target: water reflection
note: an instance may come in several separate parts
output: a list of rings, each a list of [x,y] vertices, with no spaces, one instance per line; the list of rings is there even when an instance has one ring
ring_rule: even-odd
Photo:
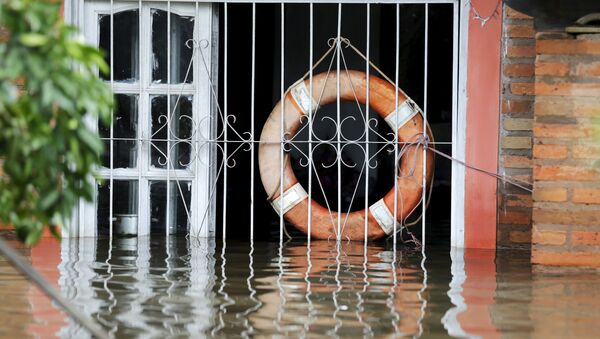
[[[429,249],[425,260],[421,253],[407,250],[395,251],[387,244],[312,242],[309,248],[304,242],[272,243],[228,243],[224,246],[208,239],[162,238],[139,237],[108,240],[66,239],[60,244],[51,242],[25,253],[30,256],[33,265],[57,285],[65,295],[116,337],[175,337],[202,336],[221,337],[280,336],[303,337],[410,336],[498,337],[505,334],[516,336],[568,336],[599,337],[596,320],[600,314],[600,275],[596,272],[557,272],[530,268],[528,252],[460,251],[436,251]],[[51,306],[50,302],[0,260],[0,284],[4,287],[0,293],[6,324],[0,333],[12,337],[24,335],[86,338],[86,332]]]
[[[90,239],[65,240],[62,245],[62,262],[59,266],[61,290],[115,336],[126,337],[134,335],[153,336],[173,336],[195,334],[207,334],[215,336],[233,336],[271,335],[302,336],[318,334],[337,337],[361,334],[367,336],[390,334],[417,335],[422,332],[425,309],[424,286],[424,272],[420,267],[420,253],[390,251],[383,246],[373,245],[366,247],[359,243],[312,242],[310,249],[303,243],[276,244],[272,243],[230,243],[218,247],[213,240],[176,238],[160,239],[141,238],[114,238],[112,243]],[[82,337],[86,332],[70,321],[59,333],[64,337]]]

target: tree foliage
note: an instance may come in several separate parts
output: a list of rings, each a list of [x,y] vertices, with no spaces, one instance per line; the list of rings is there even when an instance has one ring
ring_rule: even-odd
[[[98,162],[103,146],[97,135],[86,126],[85,121],[108,120],[112,109],[113,97],[109,87],[97,76],[98,70],[106,72],[108,68],[101,53],[78,38],[75,29],[63,23],[61,16],[60,0],[3,0],[0,4],[0,24],[5,36],[0,43],[0,158],[3,163],[0,179],[0,221],[14,227],[19,238],[30,246],[39,240],[45,226],[58,237],[58,230],[71,217],[73,208],[80,198],[93,199],[94,184],[89,179]]]

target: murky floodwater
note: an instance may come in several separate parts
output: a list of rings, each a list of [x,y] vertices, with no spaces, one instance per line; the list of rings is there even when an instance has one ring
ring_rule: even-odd
[[[431,249],[424,261],[420,252],[392,251],[391,244],[371,244],[366,249],[358,243],[313,242],[309,252],[304,242],[289,242],[280,247],[278,243],[228,243],[224,246],[212,240],[143,238],[114,239],[112,250],[107,240],[80,239],[63,241],[61,245],[50,239],[33,249],[23,251],[37,268],[77,305],[116,337],[240,337],[251,336],[330,337],[370,336],[475,337],[600,337],[600,274],[595,271],[551,271],[530,267],[528,252],[458,251],[451,252]],[[0,264],[0,334],[8,338],[24,336],[82,338],[87,336],[86,332],[54,307],[51,302],[2,260]]]

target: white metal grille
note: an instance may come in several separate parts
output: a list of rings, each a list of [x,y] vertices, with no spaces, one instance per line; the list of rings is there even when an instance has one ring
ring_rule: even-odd
[[[279,196],[284,196],[285,178],[284,159],[293,148],[304,156],[301,166],[308,168],[307,199],[312,200],[314,184],[323,190],[320,178],[313,173],[315,148],[325,146],[335,150],[335,160],[327,165],[335,167],[337,174],[337,206],[327,205],[328,211],[342,211],[342,168],[360,166],[360,175],[368,178],[377,165],[370,162],[383,150],[392,150],[395,164],[402,160],[402,151],[407,142],[399,142],[398,129],[390,135],[377,134],[370,116],[370,94],[369,74],[378,73],[375,65],[371,64],[371,8],[383,4],[395,4],[395,35],[394,48],[395,72],[388,80],[396,87],[396,112],[401,108],[399,100],[401,5],[412,4],[424,6],[423,104],[421,108],[424,121],[428,121],[428,105],[429,11],[431,6],[446,4],[453,6],[452,77],[452,140],[437,143],[452,144],[453,155],[461,158],[464,134],[459,111],[459,36],[461,3],[457,0],[405,0],[307,2],[301,1],[85,1],[72,1],[66,16],[84,28],[88,41],[99,43],[98,15],[106,15],[109,20],[109,46],[108,61],[112,65],[109,82],[115,93],[137,97],[137,132],[134,137],[124,138],[114,133],[117,120],[113,121],[105,138],[110,156],[108,164],[99,171],[108,185],[107,221],[109,237],[115,233],[114,222],[123,223],[123,219],[115,219],[115,215],[136,215],[137,234],[147,234],[152,231],[153,215],[153,185],[164,185],[164,202],[157,206],[164,233],[168,234],[179,216],[183,215],[188,233],[194,236],[214,236],[215,227],[220,227],[223,240],[232,226],[227,219],[230,206],[228,192],[230,170],[236,165],[235,155],[241,152],[250,153],[249,180],[249,206],[234,206],[249,211],[250,240],[255,236],[256,204],[267,203],[257,200],[255,153],[261,142],[257,134],[256,117],[255,100],[258,82],[263,80],[256,74],[257,52],[256,14],[264,3],[278,4],[280,8],[279,92],[282,99],[286,94],[286,46],[295,42],[286,40],[286,6],[297,3],[309,8],[309,47],[306,65],[309,97],[314,99],[313,84],[315,60],[322,56],[314,54],[314,7],[327,3],[337,5],[336,32],[330,41],[330,55],[324,61],[336,75],[337,94],[335,119],[328,118],[336,133],[331,139],[316,137],[314,129],[319,113],[312,100],[308,100],[308,115],[304,127],[308,130],[307,141],[295,140],[286,134],[284,107],[280,110],[279,167]],[[342,21],[345,5],[363,4],[364,8],[366,49],[357,53],[364,53],[364,71],[367,75],[366,98],[363,115],[364,138],[354,139],[343,134],[342,101],[340,97],[340,78],[347,70],[345,56],[351,50],[342,34],[342,26],[350,24]],[[230,7],[241,3],[251,3],[251,57],[247,64],[250,71],[250,124],[246,131],[234,123],[241,112],[231,112],[228,106],[231,95],[228,82],[231,59],[228,48],[237,41],[228,32]],[[164,13],[166,17],[165,38],[166,82],[156,81],[150,65],[161,62],[153,52],[155,13]],[[121,32],[114,31],[120,14],[128,12],[137,15],[138,47],[114,45]],[[100,202],[96,201],[93,205],[81,204],[79,214],[79,235],[96,235]],[[120,81],[114,67],[119,48],[137,49],[137,60],[131,60],[131,74],[138,73],[132,81]],[[115,153],[123,142],[135,143],[134,166],[118,168]],[[342,155],[348,145],[359,147],[367,160],[360,164],[347,163]],[[124,181],[129,182],[127,203],[131,203],[132,213],[115,213],[123,194],[117,187]],[[222,100],[219,102],[218,47],[219,35],[222,43]],[[178,32],[185,29],[179,26],[187,18],[193,22],[193,36],[184,40]],[[332,222],[337,240],[343,240],[342,236],[345,220],[339,215]],[[216,29],[215,5],[210,3],[222,3],[223,31]],[[157,97],[166,98],[164,113],[154,115],[152,104]],[[283,204],[279,204],[279,241],[283,241],[285,224]],[[398,220],[399,188],[394,180],[393,220]],[[427,204],[426,164],[424,161],[421,205]],[[313,206],[308,203],[307,224],[309,236],[313,226]],[[394,222],[391,234],[395,245],[403,224]],[[365,180],[364,204],[366,208],[374,202],[369,197],[369,181]],[[461,183],[463,173],[453,164],[453,184]],[[425,213],[423,208],[420,219],[423,247],[425,243]],[[365,208],[364,233],[366,242],[370,209]],[[181,114],[181,105],[189,98],[191,110],[186,114]],[[217,221],[215,209],[220,202],[222,219]],[[453,233],[453,244],[461,246],[460,235]],[[303,143],[309,146],[305,154],[296,145]],[[188,133],[180,134],[180,128],[188,122]],[[398,166],[394,166],[394,179],[400,175]],[[460,210],[460,202],[454,202],[453,211]],[[427,124],[423,124],[422,136],[427,136]],[[453,215],[454,224],[461,224],[457,217]],[[220,193],[222,202],[215,201]],[[422,147],[424,160],[427,151]],[[167,134],[158,138],[163,130]],[[453,196],[462,198],[460,192]],[[159,122],[155,130],[153,122]]]

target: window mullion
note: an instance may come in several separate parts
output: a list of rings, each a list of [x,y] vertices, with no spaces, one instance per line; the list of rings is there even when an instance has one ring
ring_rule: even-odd
[[[149,6],[139,1],[140,11],[140,86],[139,123],[140,152],[139,159],[140,182],[139,185],[139,208],[140,222],[139,229],[141,235],[150,234],[150,214],[149,183],[146,175],[149,169],[149,164],[150,144],[149,140],[150,136],[150,120],[149,113],[150,109],[149,96],[148,92],[145,90],[148,86],[150,77],[149,72],[149,53],[151,48],[150,43],[150,15]]]

